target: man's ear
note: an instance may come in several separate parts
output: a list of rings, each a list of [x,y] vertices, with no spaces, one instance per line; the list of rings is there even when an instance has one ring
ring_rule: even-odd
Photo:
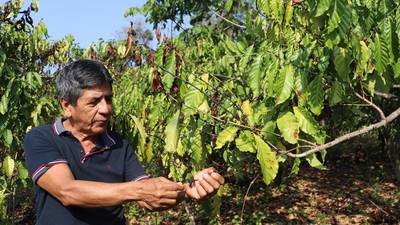
[[[60,101],[60,104],[64,112],[64,116],[67,118],[71,117],[71,111],[72,105],[63,97],[61,97],[59,101]]]

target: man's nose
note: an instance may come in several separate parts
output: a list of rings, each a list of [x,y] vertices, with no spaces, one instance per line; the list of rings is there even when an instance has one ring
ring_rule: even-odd
[[[102,99],[99,103],[98,108],[99,106],[99,113],[106,114],[111,114],[112,110],[112,104],[108,103],[105,99]]]

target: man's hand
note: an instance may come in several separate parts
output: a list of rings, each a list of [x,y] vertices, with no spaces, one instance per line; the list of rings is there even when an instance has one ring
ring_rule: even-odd
[[[194,199],[199,200],[210,197],[216,193],[221,185],[224,184],[224,179],[220,174],[216,172],[214,168],[206,168],[194,175],[194,181],[189,184],[185,184],[185,192],[186,196]]]
[[[159,177],[157,178],[153,178],[145,180],[139,181],[140,191],[141,200],[137,201],[140,207],[146,208],[147,210],[152,211],[168,209],[177,204],[177,200],[184,191],[184,185],[180,183],[176,183],[169,180],[163,177]]]

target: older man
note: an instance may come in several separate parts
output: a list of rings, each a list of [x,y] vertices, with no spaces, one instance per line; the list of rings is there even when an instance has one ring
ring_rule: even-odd
[[[52,124],[41,126],[33,129],[26,135],[24,143],[26,162],[35,185],[35,190],[37,217],[37,225],[86,224],[101,225],[126,224],[122,204],[129,201],[136,201],[140,206],[152,211],[166,209],[176,204],[182,197],[200,199],[212,195],[223,183],[225,179],[211,168],[205,169],[194,176],[197,181],[192,185],[173,182],[163,177],[151,178],[144,172],[128,142],[115,133],[107,131],[107,127],[112,114],[112,79],[106,68],[99,62],[88,60],[81,60],[72,63],[65,67],[56,79],[56,83],[60,105],[64,112],[64,117],[57,120]]]

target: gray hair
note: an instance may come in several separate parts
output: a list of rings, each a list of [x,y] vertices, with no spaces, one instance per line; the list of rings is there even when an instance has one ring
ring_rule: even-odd
[[[103,64],[97,61],[89,60],[79,60],[69,64],[63,68],[56,78],[56,86],[58,97],[59,99],[63,98],[73,106],[76,106],[78,98],[79,98],[83,89],[88,89],[108,84],[109,84],[111,88],[112,79],[108,71]]]

